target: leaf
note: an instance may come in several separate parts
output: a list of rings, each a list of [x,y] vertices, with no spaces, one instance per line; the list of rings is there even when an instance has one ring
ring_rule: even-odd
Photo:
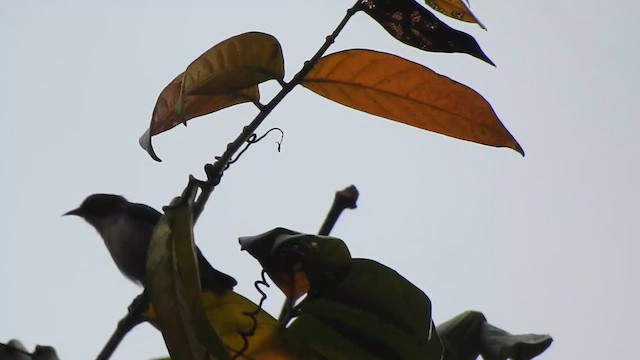
[[[295,300],[309,291],[311,284],[321,284],[335,282],[347,271],[351,262],[351,257],[348,249],[342,240],[333,237],[303,234],[284,228],[277,228],[260,235],[240,238],[241,249],[247,251],[258,260],[268,274],[288,298]]]
[[[253,86],[265,81],[272,79],[282,80],[284,76],[284,61],[281,46],[275,37],[264,33],[254,32],[248,32],[230,38],[216,45],[204,53],[187,67],[181,92],[182,96],[189,95],[208,95],[233,93],[238,90]]]
[[[349,273],[342,281],[328,286],[324,286],[309,294],[299,305],[296,310],[300,314],[287,330],[297,339],[329,359],[416,359],[439,360],[442,355],[442,345],[431,320],[431,304],[429,298],[420,290],[393,270],[372,260],[362,259],[353,259]]]
[[[540,334],[532,334],[512,335],[487,323],[481,340],[485,345],[485,349],[482,355],[483,359],[490,360],[501,360],[508,359],[529,360],[534,358],[542,353],[552,344],[553,340],[551,336]]]
[[[286,360],[293,360],[307,357],[308,349],[295,343],[287,342],[281,335],[280,326],[275,319],[248,299],[230,290],[212,291],[201,292],[196,258],[196,249],[193,241],[191,207],[186,205],[168,210],[157,225],[149,250],[147,268],[148,278],[147,282],[152,306],[145,311],[145,318],[161,330],[171,357],[177,359],[199,359],[208,354],[219,360],[227,359],[242,350],[243,355],[240,359],[265,360],[273,359]],[[241,333],[247,334],[247,347],[243,350],[245,342]]]
[[[226,349],[230,355],[236,354],[243,346],[244,342],[240,332],[248,333],[254,326],[253,318],[246,314],[255,312],[258,306],[241,295],[231,291],[217,293],[208,291],[203,294],[203,300],[209,322],[216,329]],[[280,343],[278,322],[264,310],[260,309],[255,316],[256,322],[255,333],[248,337],[249,346],[243,354],[252,359],[264,359],[261,356],[269,352],[280,353],[282,357],[277,359],[287,359],[288,350]]]
[[[202,293],[202,299],[209,323],[215,329],[221,340],[227,353],[232,356],[242,349],[244,342],[243,338],[240,334],[241,331],[247,333],[254,327],[252,317],[246,314],[255,313],[256,324],[254,334],[248,337],[248,347],[243,353],[244,355],[239,359],[265,360],[276,359],[280,360],[315,359],[309,349],[284,335],[277,320],[262,309],[258,310],[258,305],[243,296],[232,291],[216,292],[207,290]],[[156,310],[152,305],[144,314],[146,320],[157,326]]]
[[[161,161],[155,153],[152,146],[151,137],[168,130],[190,119],[218,111],[230,106],[246,102],[255,101],[259,100],[260,95],[257,85],[245,88],[232,93],[201,96],[187,96],[184,100],[182,117],[176,113],[176,109],[180,96],[180,92],[182,85],[184,72],[179,75],[163,89],[158,98],[152,114],[151,122],[148,128],[139,140],[140,145],[149,153],[154,160]]]
[[[486,30],[486,28],[479,20],[471,11],[467,5],[463,0],[426,0],[425,3],[432,8],[437,11],[447,16],[461,21],[473,23],[477,23],[481,28]]]
[[[456,138],[497,147],[509,147],[524,155],[524,151],[500,121],[489,103],[480,95],[472,89],[436,73],[425,67],[394,55],[368,50],[354,49],[331,54],[320,59],[304,79],[301,84],[315,93],[346,106],[388,119]]]
[[[474,360],[480,355],[487,360],[503,360],[508,359],[529,360],[544,352],[551,344],[553,340],[551,336],[534,334],[513,335],[488,323],[484,315],[476,311],[467,311],[441,324],[437,328],[439,334],[447,345],[447,352],[449,356],[457,360]]]
[[[206,359],[208,353],[221,360],[229,358],[217,333],[209,324],[202,301],[192,233],[192,216],[189,202],[184,205],[167,211],[156,226],[148,252],[147,263],[147,288],[154,309],[146,312],[155,314],[155,322],[161,331],[172,359]]]
[[[205,359],[206,349],[199,342],[194,329],[191,325],[189,309],[181,295],[182,285],[177,278],[177,270],[175,266],[175,255],[173,251],[173,241],[171,230],[170,220],[168,216],[163,216],[155,228],[149,250],[147,261],[147,286],[154,309],[157,325],[161,331],[171,357],[178,359]]]
[[[184,73],[177,76],[160,94],[154,108],[150,126],[140,138],[139,143],[155,161],[160,161],[152,146],[151,137],[174,127],[190,119],[214,112],[236,104],[252,101],[258,101],[260,97],[258,84],[271,79],[283,80],[284,74],[284,61],[281,47],[278,41],[271,35],[255,32],[249,32],[228,39],[212,47],[189,65]]]
[[[208,353],[214,355],[215,359],[222,360],[228,358],[222,342],[216,331],[209,322],[205,309],[202,294],[201,284],[193,233],[193,216],[191,202],[185,202],[182,206],[168,211],[172,212],[172,230],[174,240],[173,249],[175,255],[179,280],[184,284],[184,300],[191,313],[193,325],[200,343],[204,345]]]
[[[495,65],[483,52],[473,37],[463,32],[453,29],[439,19],[429,11],[414,0],[367,0],[364,5],[364,11],[381,25],[394,37],[398,40],[413,47],[429,52],[466,53],[486,62],[492,65]]]

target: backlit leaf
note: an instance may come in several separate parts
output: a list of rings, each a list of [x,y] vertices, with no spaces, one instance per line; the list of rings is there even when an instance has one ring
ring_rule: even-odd
[[[485,27],[471,11],[467,5],[463,0],[426,0],[425,3],[429,6],[435,10],[452,18],[462,21],[466,22],[477,23],[481,28],[486,29]]]
[[[181,95],[209,95],[233,93],[238,90],[250,87],[271,79],[283,80],[284,74],[284,61],[281,46],[275,37],[264,33],[250,32],[232,37],[214,46],[189,65],[186,69],[181,91]]]
[[[185,202],[179,207],[168,210],[171,221],[171,228],[173,240],[173,250],[175,254],[175,264],[179,280],[184,286],[179,288],[183,290],[181,296],[189,310],[191,323],[200,342],[215,359],[222,360],[228,358],[223,344],[215,329],[210,325],[204,306],[198,265],[196,258],[196,249],[193,237],[193,215],[190,202]]]
[[[235,92],[212,95],[196,96],[187,96],[185,97],[181,116],[175,111],[178,104],[184,73],[181,73],[170,83],[163,89],[158,98],[152,114],[151,122],[148,128],[139,140],[140,145],[157,161],[161,161],[152,148],[151,137],[168,130],[190,119],[218,111],[227,107],[241,103],[259,100],[259,91],[257,85],[252,86],[239,90]]]
[[[218,293],[206,291],[203,295],[203,300],[209,321],[219,335],[229,355],[232,356],[242,349],[244,342],[240,332],[248,333],[254,326],[252,317],[245,314],[255,312],[258,306],[246,298],[232,291]],[[294,359],[289,353],[288,349],[281,343],[279,323],[275,319],[262,309],[255,315],[256,323],[254,335],[248,337],[248,347],[244,352],[245,358],[258,360],[267,359]],[[268,357],[268,355],[278,354],[278,357]]]
[[[440,20],[433,14],[414,0],[366,0],[363,10],[386,29],[393,37],[406,44],[425,51],[455,53],[467,53],[494,66],[492,61],[486,56],[472,36],[452,28]]]
[[[431,304],[429,298],[420,290],[392,269],[371,260],[363,259],[353,259],[349,273],[341,282],[318,288],[308,295],[297,307],[298,316],[288,329],[294,337],[329,359],[335,360],[346,359],[412,359],[441,360],[443,347],[431,321]]]
[[[388,119],[449,136],[482,144],[499,147],[509,147],[524,155],[524,151],[500,121],[489,103],[480,95],[472,89],[436,73],[425,67],[394,55],[368,50],[347,50],[322,57],[300,84],[316,93],[346,106]]]
[[[191,321],[193,315],[184,296],[184,285],[178,277],[177,264],[174,249],[174,235],[172,231],[172,219],[170,215],[165,214],[155,228],[147,258],[147,286],[155,317],[155,323],[161,331],[170,355],[175,359],[206,359],[206,348],[201,344]]]
[[[252,360],[285,360],[316,359],[312,352],[296,340],[291,339],[283,333],[282,329],[277,320],[263,310],[257,311],[258,305],[243,296],[231,291],[217,292],[206,290],[202,293],[202,299],[209,322],[219,336],[229,357],[233,356],[243,348],[244,342],[241,332],[247,333],[255,326],[252,317],[246,314],[257,312],[255,316],[256,323],[255,330],[252,336],[247,336],[248,346],[239,359]],[[146,320],[157,326],[156,309],[152,306],[144,314]]]
[[[161,330],[169,348],[169,344],[177,344],[179,339],[184,346],[194,337],[213,354],[218,354],[216,359],[226,359],[233,356],[243,349],[243,355],[239,359],[267,360],[271,359],[290,360],[313,357],[297,355],[308,353],[304,347],[290,341],[286,342],[281,332],[281,327],[275,319],[248,299],[230,290],[209,291],[200,292],[195,257],[195,249],[192,243],[191,212],[179,209],[169,209],[157,229],[149,253],[148,271],[154,282],[149,289],[152,296],[152,305],[145,313],[145,318]],[[173,242],[174,253],[172,266],[167,262],[171,258],[164,257],[163,262],[165,271],[160,271],[158,267],[161,263],[157,260],[167,246],[165,239]],[[174,359],[176,351],[188,349],[181,348],[170,353]],[[242,333],[246,334],[247,348]],[[158,287],[168,283],[171,287]],[[225,353],[220,355],[220,348]]]

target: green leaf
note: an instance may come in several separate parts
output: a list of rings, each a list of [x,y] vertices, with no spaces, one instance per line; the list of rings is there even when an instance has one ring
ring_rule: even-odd
[[[551,344],[553,340],[551,336],[540,334],[524,334],[514,335],[509,333],[490,324],[484,324],[481,334],[481,342],[485,345],[481,356],[486,360],[504,360],[508,359],[525,360],[529,360],[537,356],[546,350]]]
[[[508,359],[523,360],[529,360],[544,352],[551,344],[553,340],[549,335],[530,334],[514,335],[507,332],[490,324],[482,313],[475,311],[467,311],[437,326],[437,330],[446,346],[446,360],[475,360],[480,354],[484,360],[504,360]]]
[[[170,208],[161,218],[154,231],[147,257],[147,290],[154,308],[156,322],[162,333],[170,355],[176,359],[206,359],[208,353],[221,360],[228,359],[228,355],[219,337],[208,321],[202,301],[198,271],[193,240],[191,203],[185,202],[182,206]]]
[[[299,314],[289,328],[292,334],[329,359],[418,359],[439,360],[442,355],[442,345],[431,320],[431,306],[429,298],[419,289],[393,270],[372,260],[362,259],[354,259],[348,275],[341,281],[336,284],[321,287],[311,292],[296,308]],[[345,355],[340,355],[341,350],[345,350]]]

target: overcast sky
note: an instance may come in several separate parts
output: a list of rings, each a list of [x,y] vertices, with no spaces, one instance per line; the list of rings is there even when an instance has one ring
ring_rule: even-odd
[[[363,13],[353,18],[330,52],[350,48],[369,48],[401,55],[470,86],[484,95],[527,153],[525,159],[512,150],[492,148],[441,136],[345,108],[297,87],[268,118],[261,131],[277,125],[286,132],[281,154],[276,151],[276,135],[254,146],[224,175],[196,229],[196,240],[215,266],[239,279],[237,291],[256,301],[259,297],[251,284],[260,276],[257,262],[238,249],[237,238],[282,226],[305,232],[317,231],[336,191],[353,183],[362,191],[358,209],[344,215],[332,234],[345,240],[354,256],[372,258],[394,268],[426,292],[432,300],[434,320],[439,323],[469,308],[483,311],[491,322],[515,333],[550,333],[556,341],[539,359],[630,359],[636,357],[640,293],[637,234],[640,173],[638,167],[640,128],[635,110],[640,96],[640,72],[637,66],[640,4],[630,1],[526,1],[474,0],[471,7],[489,30],[468,24],[447,21],[474,36],[497,69],[467,55],[425,53],[398,43]],[[289,80],[339,22],[351,1],[136,1],[4,1],[0,2],[1,223],[0,228],[0,343],[19,337],[30,349],[36,344],[54,345],[63,359],[85,359],[95,357],[140,289],[119,274],[96,232],[80,219],[59,216],[92,193],[108,191],[159,208],[181,192],[189,174],[203,177],[202,166],[214,159],[258,111],[251,105],[242,105],[196,120],[157,137],[153,143],[163,163],[154,163],[136,142],[147,126],[158,92],[196,57],[219,41],[246,31],[265,31],[280,39]],[[143,324],[124,339],[114,359],[146,359],[167,354],[159,331]],[[283,297],[272,288],[266,309],[275,314]],[[275,83],[262,86],[264,103],[277,91]]]

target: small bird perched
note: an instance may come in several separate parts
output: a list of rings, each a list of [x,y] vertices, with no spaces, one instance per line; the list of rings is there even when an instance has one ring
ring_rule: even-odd
[[[78,208],[69,211],[62,215],[75,215],[82,218],[95,228],[101,236],[110,254],[118,268],[125,276],[136,283],[144,286],[147,253],[154,228],[160,219],[162,214],[153,208],[143,204],[129,202],[122,196],[110,194],[94,194],[87,197]],[[215,269],[211,265],[202,254],[200,250],[196,248],[201,281],[203,289],[219,291],[233,288],[237,283],[234,278]]]

